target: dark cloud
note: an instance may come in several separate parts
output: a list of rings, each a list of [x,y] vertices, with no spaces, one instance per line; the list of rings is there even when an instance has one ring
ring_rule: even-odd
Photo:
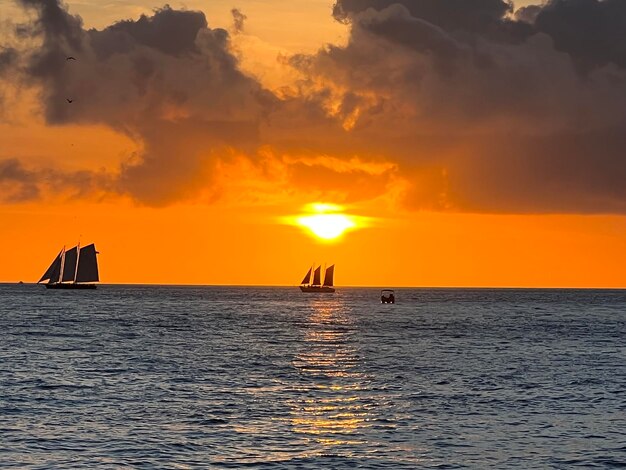
[[[14,70],[18,57],[17,51],[13,48],[0,46],[0,119],[2,119],[6,113],[6,106],[5,102],[7,97],[6,85],[8,81],[10,73]]]
[[[196,40],[200,31],[208,28],[204,13],[192,11],[178,11],[165,7],[155,11],[154,15],[150,17],[143,15],[136,21],[131,20],[121,21],[101,31],[93,30],[89,31],[96,54],[102,59],[107,58],[114,53],[129,53],[134,47],[145,46],[156,51],[175,56],[200,52]],[[222,42],[226,39],[222,37]]]
[[[382,11],[395,5],[401,5],[408,11],[411,17],[422,20],[447,31],[459,37],[463,37],[469,33],[503,41],[519,41],[528,35],[530,28],[526,24],[509,20],[507,15],[513,11],[512,2],[500,0],[338,0],[335,5],[333,11],[334,16],[340,21],[351,22],[353,18],[370,9],[377,11]],[[471,36],[466,38],[471,41]]]
[[[447,176],[448,201],[454,205],[475,212],[510,212],[513,207],[516,212],[537,213],[561,212],[590,213],[626,213],[626,161],[623,150],[626,143],[626,135],[622,128],[583,132],[567,131],[542,136],[532,135],[493,136],[490,140],[476,140],[470,144],[470,157],[455,161]]]
[[[626,133],[626,71],[622,69],[621,52],[626,46],[626,28],[622,28],[624,2],[585,0],[554,0],[545,5],[517,12],[519,20],[510,19],[511,5],[501,1],[405,0],[339,0],[334,8],[335,17],[350,24],[351,33],[346,47],[328,46],[313,56],[295,56],[291,64],[313,79],[308,94],[314,93],[327,108],[347,98],[358,103],[351,132],[354,152],[393,156],[413,186],[406,200],[412,207],[500,212],[626,212],[626,155],[622,150]],[[335,118],[345,120],[347,116],[335,112]]]
[[[248,122],[220,120],[208,120],[186,118],[171,122],[146,122],[141,125],[141,132],[146,146],[143,158],[139,164],[124,165],[120,181],[121,188],[128,191],[140,200],[159,205],[163,205],[173,201],[186,199],[206,189],[210,192],[220,176],[214,173],[214,162],[220,158],[229,156],[224,150],[236,146],[244,149],[247,144],[249,153],[253,153],[258,137],[258,125],[252,121]]]
[[[2,202],[20,202],[37,199],[41,193],[37,184],[37,179],[34,173],[24,168],[19,160],[15,159],[0,160],[0,197]]]
[[[553,40],[557,50],[563,51],[586,64],[601,66],[610,63],[626,68],[626,3],[622,0],[550,0],[537,14],[534,23],[536,31],[542,32],[549,35]]]
[[[247,16],[244,14],[237,8],[233,8],[231,11],[233,18],[233,28],[236,33],[240,33],[244,31],[245,21],[247,20]]]
[[[82,46],[83,31],[82,26],[82,21],[80,17],[69,14],[64,4],[59,0],[17,0],[23,7],[34,9],[37,13],[37,17],[31,25],[20,25],[19,30],[21,36],[26,35],[28,31],[31,35],[42,34],[46,37],[54,37],[58,39],[61,44],[44,44],[41,52],[46,53],[49,49],[45,46],[62,46],[69,47],[75,50],[80,50]]]
[[[119,22],[101,30],[85,30],[79,17],[70,15],[64,5],[55,1],[31,0],[22,4],[38,13],[34,23],[21,26],[21,34],[37,35],[42,45],[24,56],[26,80],[41,87],[41,98],[47,123],[54,125],[79,124],[101,124],[126,134],[140,144],[142,150],[122,164],[118,174],[103,182],[108,190],[128,195],[148,205],[163,205],[204,194],[213,198],[223,185],[218,162],[227,161],[234,155],[242,155],[251,160],[261,159],[260,150],[276,141],[292,133],[294,123],[299,121],[303,133],[318,122],[330,128],[341,130],[335,121],[327,117],[317,101],[294,98],[281,101],[257,82],[240,71],[237,59],[231,52],[227,30],[208,27],[204,13],[193,11],[177,11],[166,6],[138,19]],[[333,192],[326,183],[320,190],[337,193],[346,187],[348,178],[339,177],[332,180],[344,183]],[[296,170],[298,163],[293,163],[295,169],[287,171],[292,182],[307,179]],[[21,184],[43,177],[46,173],[34,171],[26,174]],[[245,15],[233,10],[234,19],[242,28]],[[345,112],[357,103],[345,98]],[[75,177],[62,180],[74,187]],[[77,61],[65,61],[69,55],[76,57]],[[65,98],[74,100],[70,105]]]
[[[27,168],[17,158],[0,159],[0,202],[5,203],[27,202],[41,200],[46,196],[53,198],[64,198],[68,200],[90,196],[101,196],[107,191],[111,190],[114,183],[112,177],[104,172],[78,171],[61,171],[50,168]]]
[[[380,11],[396,4],[403,5],[413,17],[419,18],[448,30],[482,31],[500,23],[506,14],[512,11],[511,3],[501,0],[357,0],[338,0],[333,9],[334,16],[340,20],[349,21],[351,15],[361,13],[370,8]]]
[[[395,5],[403,5],[413,18],[423,20],[454,35],[457,40],[475,42],[477,38],[518,43],[537,33],[544,33],[551,37],[557,50],[565,52],[574,58],[595,65],[603,65],[609,63],[626,66],[626,3],[622,0],[549,0],[541,5],[533,5],[521,8],[515,12],[514,19],[509,18],[514,9],[511,2],[502,0],[337,0],[333,10],[336,19],[349,23],[369,9],[380,12]]]
[[[0,117],[1,118],[5,112],[5,102],[6,98],[5,83],[3,83],[8,73],[12,71],[18,58],[18,52],[13,48],[0,46]]]
[[[14,65],[18,57],[17,51],[13,48],[0,47],[0,76],[2,76],[3,72],[7,70]]]
[[[440,57],[444,59],[453,59],[462,53],[462,46],[445,31],[439,27],[420,18],[413,17],[407,9],[399,5],[393,5],[380,13],[369,15],[363,15],[360,19],[360,26],[373,34],[389,39],[396,43],[419,51],[432,53],[434,57]]]
[[[42,97],[46,119],[51,124],[104,124],[128,135],[142,143],[144,153],[123,166],[117,188],[148,204],[166,204],[188,191],[198,172],[210,173],[211,162],[229,147],[249,151],[257,145],[256,127],[274,98],[256,82],[239,71],[237,59],[229,50],[228,34],[224,29],[209,29],[204,13],[193,11],[179,11],[166,7],[155,10],[153,15],[119,22],[102,30],[83,30],[80,18],[70,15],[62,4],[55,1],[29,0],[21,3],[38,11],[38,18],[31,27],[41,35],[43,45],[29,58],[28,75],[33,82],[43,85]],[[68,55],[76,57],[77,61],[65,61]],[[69,105],[66,98],[74,100]]]
[[[337,0],[334,17],[349,24],[350,34],[345,46],[328,45],[317,53],[291,56],[289,63],[301,73],[302,80],[277,96],[240,71],[225,29],[209,28],[202,12],[157,9],[153,15],[118,23],[102,30],[85,30],[80,20],[55,1],[21,0],[24,5],[37,11],[37,20],[24,28],[42,37],[42,46],[25,57],[29,81],[41,86],[46,120],[52,124],[103,124],[131,136],[143,146],[140,154],[122,165],[119,176],[102,184],[149,204],[165,204],[220,187],[219,161],[236,154],[254,160],[268,147],[274,155],[320,155],[334,162],[394,162],[393,171],[372,174],[294,159],[285,165],[285,180],[303,190],[331,194],[343,191],[348,199],[377,197],[402,178],[410,185],[404,203],[414,208],[487,212],[531,212],[626,213],[626,138],[626,3],[621,0],[556,0],[514,12],[509,1],[493,0]],[[16,199],[27,198],[39,188],[25,183],[38,175],[13,164],[7,169]],[[244,16],[234,9],[235,32],[243,27]],[[65,63],[65,55],[76,55],[80,60]]]
[[[340,203],[350,203],[373,199],[388,191],[394,183],[396,175],[395,167],[369,169],[367,164],[363,166],[335,159],[326,162],[323,157],[319,159],[303,159],[290,162],[286,169],[290,183],[307,194],[313,200],[321,200],[333,194],[333,201]]]

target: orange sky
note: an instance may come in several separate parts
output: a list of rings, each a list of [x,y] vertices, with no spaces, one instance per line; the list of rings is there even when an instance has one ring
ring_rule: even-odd
[[[155,203],[104,186],[82,193],[69,183],[57,188],[55,177],[89,171],[115,179],[129,161],[134,161],[144,150],[144,141],[105,122],[48,123],[45,118],[37,86],[4,96],[6,105],[0,114],[0,170],[2,159],[18,159],[41,188],[41,197],[15,201],[7,196],[0,205],[0,282],[36,282],[63,245],[95,242],[99,255],[101,281],[106,283],[208,284],[227,285],[296,285],[312,263],[335,263],[337,286],[613,287],[626,289],[626,216],[610,211],[569,210],[567,215],[546,211],[520,210],[517,202],[507,209],[458,207],[461,195],[449,206],[417,205],[404,199],[439,183],[439,173],[407,164],[407,157],[394,154],[396,147],[389,147],[388,153],[358,145],[348,150],[341,134],[325,134],[324,124],[312,123],[289,132],[289,122],[300,119],[302,111],[280,117],[280,124],[262,128],[271,137],[252,158],[242,157],[242,149],[220,150],[219,158],[202,156],[194,177],[179,184],[175,197]],[[237,6],[248,16],[245,32],[232,35],[232,52],[241,58],[240,68],[272,91],[303,76],[275,58],[279,54],[314,53],[323,43],[345,44],[349,28],[331,19],[331,1],[308,1],[280,2],[185,2],[186,8],[204,10],[210,27],[230,27],[230,8]],[[370,221],[332,242],[324,242],[299,227],[284,223],[284,217],[300,214],[310,202],[338,203],[346,214],[366,217]],[[71,12],[81,14],[87,27],[103,28],[118,18],[134,17],[154,6],[148,1],[121,4],[85,1],[78,4],[68,2]],[[475,147],[475,140],[444,151],[451,164]],[[325,147],[316,155],[313,144],[306,153],[292,140],[321,141]],[[0,1],[0,17],[18,11],[12,2]],[[337,74],[316,75],[308,92]],[[187,109],[171,108],[175,121]],[[9,182],[0,188],[8,194],[17,187]],[[483,195],[473,188],[471,194],[479,204]],[[352,132],[346,122],[356,116],[341,121],[346,134]],[[196,151],[192,141],[185,143],[190,152]],[[163,187],[168,185],[167,175],[160,175]],[[434,133],[441,129],[440,121],[433,123]],[[376,132],[391,132],[384,124]],[[340,89],[346,84],[338,81],[333,85]],[[427,144],[418,153],[431,151]]]
[[[36,281],[63,244],[97,242],[102,282],[246,285],[296,285],[313,262],[337,264],[337,285],[372,286],[437,286],[624,287],[624,268],[626,261],[626,218],[612,216],[522,216],[421,213],[381,220],[375,226],[346,234],[338,243],[324,243],[311,237],[299,228],[277,223],[271,213],[289,212],[289,205],[265,214],[213,205],[185,205],[161,209],[139,208],[126,203],[3,206],[1,280],[6,281]]]

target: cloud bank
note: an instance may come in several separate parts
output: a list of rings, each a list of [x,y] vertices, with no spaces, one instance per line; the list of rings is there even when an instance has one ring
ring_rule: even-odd
[[[318,195],[343,193],[352,200],[376,198],[402,185],[401,203],[415,209],[497,212],[626,213],[626,3],[620,0],[556,0],[514,11],[511,4],[502,0],[337,0],[332,15],[351,29],[346,46],[328,45],[315,54],[293,56],[287,60],[300,74],[301,80],[291,88],[273,92],[240,71],[225,29],[211,28],[202,12],[160,8],[152,15],[116,23],[102,30],[89,30],[58,1],[20,0],[21,6],[37,13],[34,21],[15,30],[21,35],[40,40],[34,50],[0,49],[0,75],[17,68],[29,83],[40,88],[46,121],[50,124],[104,124],[142,143],[142,153],[124,163],[106,187],[147,204],[163,205],[222,187],[220,164],[236,154],[263,168],[269,155],[281,162],[280,184]],[[35,197],[37,172],[19,172],[19,161],[4,172],[24,182],[12,199]],[[243,34],[245,16],[233,9],[235,30]],[[362,169],[371,163],[384,163],[376,173]]]
[[[136,21],[122,21],[102,30],[85,30],[79,17],[70,15],[62,5],[54,1],[22,0],[23,5],[36,11],[38,19],[23,30],[42,39],[40,47],[29,55],[25,69],[27,76],[41,88],[46,121],[50,124],[105,124],[142,142],[143,154],[122,166],[117,184],[119,191],[126,192],[149,204],[159,205],[175,200],[211,180],[211,158],[225,146],[246,149],[258,141],[256,125],[272,98],[256,81],[245,76],[237,69],[237,61],[228,50],[228,35],[226,30],[209,28],[203,12],[177,11],[167,7],[156,10],[152,16],[142,16]],[[65,59],[74,56],[76,61]]]
[[[616,0],[553,0],[540,7],[522,10],[515,20],[510,3],[499,0],[339,0],[334,7],[334,17],[351,25],[351,35],[346,47],[329,46],[313,57],[295,57],[293,63],[314,80],[313,88],[325,91],[345,109],[344,115],[356,121],[352,132],[364,146],[393,157],[414,184],[409,201],[414,207],[503,212],[625,212],[626,204],[626,155],[622,150],[626,141],[626,35],[626,3]]]
[[[114,183],[113,178],[104,172],[81,171],[63,172],[48,168],[28,168],[16,158],[0,159],[0,193],[2,201],[10,203],[18,203],[32,201],[61,192],[65,198],[71,199],[89,197],[103,198],[107,192],[111,191]]]

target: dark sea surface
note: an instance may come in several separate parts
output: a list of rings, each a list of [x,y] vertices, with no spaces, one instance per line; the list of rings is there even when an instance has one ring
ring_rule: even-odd
[[[335,295],[306,295],[293,288],[102,286],[96,291],[49,291],[34,285],[0,285],[0,468],[498,468],[626,468],[626,291],[409,289],[396,290],[396,305],[381,305],[376,289],[339,289]]]

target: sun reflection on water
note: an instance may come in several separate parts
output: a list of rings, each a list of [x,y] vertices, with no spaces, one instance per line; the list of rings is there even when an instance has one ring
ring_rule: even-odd
[[[368,425],[369,405],[361,398],[366,387],[367,378],[359,369],[359,357],[353,343],[355,327],[348,313],[339,301],[320,299],[314,302],[312,312],[308,319],[304,334],[304,347],[293,360],[293,364],[299,372],[302,380],[299,392],[300,398],[289,403],[292,415],[291,424],[295,432],[308,437],[325,447],[343,447],[362,443],[364,439],[359,439],[359,431]]]

